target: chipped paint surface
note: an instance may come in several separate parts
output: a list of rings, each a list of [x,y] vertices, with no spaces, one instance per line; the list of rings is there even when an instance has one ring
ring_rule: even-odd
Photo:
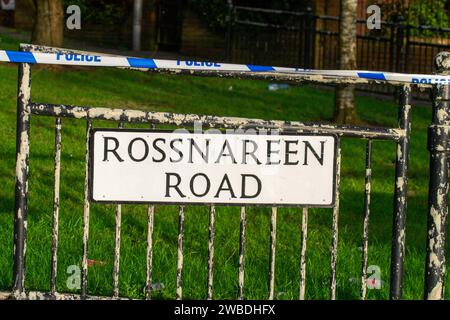
[[[275,72],[223,71],[212,70],[174,69],[169,68],[163,69],[161,68],[151,69],[128,67],[117,67],[123,69],[133,70],[141,72],[149,72],[161,74],[183,75],[207,77],[226,78],[249,79],[254,79],[270,81],[279,81],[297,84],[317,83],[324,84],[384,84],[387,82],[373,79],[356,78],[344,76],[330,75],[291,73],[279,71]],[[20,44],[20,51],[47,53],[80,54],[87,54],[89,55],[96,54],[104,56],[115,56],[108,54],[60,48],[49,47],[40,45],[26,44]],[[389,84],[393,86],[401,86],[403,82],[393,80],[389,80]],[[420,83],[414,85],[419,88],[429,88],[431,84],[424,84]]]
[[[371,167],[372,161],[372,141],[368,139],[366,146],[366,165],[365,184],[364,207],[363,230],[362,249],[362,258],[361,281],[361,300],[365,300],[367,291],[366,279],[367,275],[368,255],[369,224],[370,216],[371,185],[371,179],[372,171]]]
[[[436,85],[433,89],[433,111],[432,124],[429,128],[428,135],[430,158],[429,205],[428,221],[426,266],[425,277],[425,299],[432,300],[440,300],[444,299],[444,286],[446,267],[445,245],[446,241],[446,231],[448,211],[448,159],[450,136],[449,132],[450,118],[450,89],[448,85]],[[442,52],[437,55],[435,60],[436,68],[439,74],[446,75],[450,74],[450,53],[446,52]]]
[[[215,228],[215,206],[211,206],[210,209],[210,213],[208,233],[208,267],[207,290],[207,299],[210,300],[213,298],[213,278],[214,256],[214,250]]]
[[[31,103],[31,113],[35,115],[60,116],[75,118],[79,119],[92,118],[104,120],[120,121],[140,123],[167,124],[181,126],[192,126],[196,123],[200,123],[206,128],[223,128],[246,129],[250,128],[271,129],[275,129],[283,131],[302,133],[308,132],[313,133],[318,133],[335,134],[341,136],[360,138],[383,139],[398,141],[405,136],[405,130],[396,128],[380,128],[366,127],[312,123],[307,123],[296,121],[289,121],[254,119],[190,114],[181,114],[162,112],[147,112],[136,110],[115,109],[91,107]]]
[[[14,294],[23,294],[25,281],[25,267],[27,228],[28,189],[29,157],[29,147],[30,143],[29,138],[30,112],[29,106],[31,93],[31,66],[28,64],[19,64],[19,78],[17,108],[17,117],[16,140],[17,147],[16,162],[15,199],[14,238],[13,290]]]
[[[0,292],[0,301],[3,300],[80,300],[81,298],[79,294],[56,293],[54,294],[50,292],[44,292],[30,291],[32,292],[16,293],[4,292]],[[111,300],[114,298],[103,296],[86,296],[86,300]],[[126,298],[121,298],[121,300],[133,300]]]
[[[149,205],[147,212],[148,217],[147,234],[147,250],[146,273],[146,300],[150,300],[152,292],[152,273],[153,251],[153,240],[154,218],[154,205]]]
[[[244,282],[245,250],[245,244],[246,236],[245,232],[246,226],[246,209],[245,207],[241,207],[240,224],[240,234],[239,255],[239,259],[238,282],[238,298],[239,300],[243,300],[244,296]]]
[[[340,141],[338,141],[337,146],[336,174],[335,188],[336,192],[335,199],[335,205],[333,209],[332,228],[332,236],[331,259],[331,269],[330,292],[330,296],[331,300],[336,300],[336,272],[338,249],[338,222],[339,218],[340,190],[340,181],[341,159],[341,154]]]
[[[435,58],[435,67],[438,74],[443,75],[449,75],[450,73],[450,52],[439,52]]]
[[[51,288],[52,296],[37,292],[25,293],[23,286],[25,274],[24,261],[26,249],[26,230],[26,209],[29,143],[28,130],[30,114],[34,115],[81,119],[87,119],[89,133],[92,119],[120,122],[149,123],[153,128],[158,124],[167,124],[188,127],[200,122],[205,128],[238,129],[256,128],[263,129],[276,129],[283,132],[335,134],[339,137],[347,137],[369,139],[369,144],[372,139],[390,140],[397,142],[397,158],[392,261],[391,272],[391,298],[396,299],[401,298],[404,253],[408,147],[410,131],[410,85],[402,86],[402,101],[399,112],[399,128],[383,128],[270,120],[161,112],[80,106],[74,106],[34,103],[30,102],[30,65],[22,64],[22,74],[18,97],[19,119],[24,128],[18,128],[18,147],[16,178],[21,182],[20,187],[16,189],[16,194],[25,206],[16,206],[15,227],[19,226],[19,233],[15,233],[14,253],[24,268],[15,270],[14,281],[14,297],[25,299],[51,298],[56,299],[92,299],[87,293],[87,269],[89,226],[89,202],[87,196],[88,148],[88,134],[86,138],[86,161],[85,198],[83,218],[83,236],[82,289],[81,296],[56,293],[56,286]],[[428,266],[445,271],[445,261],[436,251],[445,241],[445,236],[438,232],[445,226],[445,220],[441,216],[439,207],[433,207],[430,213],[433,226],[429,231],[430,245],[433,249]],[[336,299],[336,274],[338,239],[339,203],[340,155],[337,162],[336,193],[336,205],[333,209],[331,257],[331,279],[330,290],[332,299]],[[314,76],[298,78],[286,75],[281,78],[270,73],[244,74],[229,72],[218,77],[226,77],[261,79],[299,83],[308,82],[333,83],[350,83],[348,79],[338,81],[320,76]],[[239,246],[238,299],[244,299],[245,247],[246,210],[243,206],[240,212],[241,217]],[[301,232],[300,275],[300,299],[305,299],[308,208],[303,208]],[[154,207],[148,206],[147,265],[145,292],[146,299],[151,299]],[[369,165],[366,170],[364,230],[363,235],[362,280],[367,266],[371,170]],[[269,300],[274,298],[275,279],[276,235],[276,207],[272,211],[270,231],[269,282]],[[215,208],[211,206],[208,245],[208,265],[207,298],[213,299],[214,237],[214,226]],[[184,227],[184,207],[180,207],[179,222],[176,298],[182,299],[183,249]],[[114,292],[112,297],[105,299],[119,298],[119,280],[121,206],[116,208],[116,229],[113,282]],[[448,111],[442,111],[449,96],[444,89],[439,88],[435,104],[439,111],[435,118],[445,119],[446,123],[435,128],[436,132],[444,137],[449,130]],[[443,286],[443,282],[437,282],[429,296],[437,296]],[[443,190],[437,194],[437,202],[442,204],[447,199]],[[218,76],[216,73],[188,71],[191,74],[205,76]],[[57,50],[30,45],[23,50]],[[166,73],[189,74],[184,71],[162,70],[156,72]],[[56,178],[56,154],[55,157],[55,191],[60,188]],[[435,144],[444,151],[447,146],[445,143]],[[56,255],[57,241],[56,246],[52,247],[52,253]],[[53,199],[59,206],[59,195]],[[52,258],[52,265],[56,266],[56,258]],[[440,165],[447,163],[440,157]],[[366,83],[377,83],[361,79]],[[444,188],[445,184],[440,183],[439,187]]]
[[[115,217],[115,241],[114,254],[113,277],[113,298],[118,300],[119,296],[119,283],[120,261],[120,257],[121,237],[122,207],[120,204],[116,206]],[[122,129],[124,126],[123,122],[119,122],[118,129]]]
[[[184,221],[185,217],[184,210],[184,206],[180,206],[179,209],[179,222],[178,245],[178,251],[177,268],[176,299],[181,301],[182,297],[182,284],[183,262],[183,250],[184,228]]]
[[[277,208],[273,207],[271,212],[270,231],[270,243],[269,266],[269,295],[268,300],[274,300],[275,280],[275,265],[276,243],[276,239],[277,217]]]
[[[83,237],[82,244],[83,242],[82,259],[82,272],[81,291],[81,295],[82,299],[85,299],[87,295],[87,284],[88,262],[88,248],[89,228],[89,224],[90,208],[88,187],[89,181],[89,141],[90,133],[92,126],[91,122],[88,118],[87,123],[86,130],[85,169],[84,194],[83,222]]]
[[[300,264],[300,278],[299,289],[300,287],[299,297],[300,301],[305,299],[306,277],[306,259],[307,241],[308,219],[308,208],[303,208],[302,213],[301,237],[301,241]]]
[[[121,232],[121,219],[122,207],[120,204],[116,206],[115,219],[115,223],[116,227],[115,232],[115,243],[114,254],[113,277],[113,298],[119,298],[119,283],[120,261],[120,254]]]
[[[61,120],[58,116],[55,121],[55,143],[54,166],[54,181],[53,204],[53,220],[52,243],[52,256],[51,279],[51,284],[50,286],[52,295],[56,293],[57,273],[57,259],[58,247],[59,225],[59,203],[60,181],[61,157]]]
[[[410,133],[411,133],[411,89],[410,85],[404,85],[401,92],[398,119],[399,128],[403,129],[407,134],[397,142],[397,153],[396,158],[394,202],[393,227],[392,238],[391,264],[390,299],[394,300],[398,300],[402,299],[403,287],[403,271],[405,251],[405,236],[406,220],[407,198],[408,170]]]

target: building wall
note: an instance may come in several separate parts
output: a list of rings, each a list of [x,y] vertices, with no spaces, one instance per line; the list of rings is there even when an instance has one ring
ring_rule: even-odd
[[[223,60],[226,58],[226,42],[225,35],[220,35],[212,32],[194,12],[189,9],[185,11],[182,26],[181,47],[180,54],[191,57],[200,57],[208,59]]]
[[[14,19],[15,27],[19,29],[26,30],[30,30],[33,28],[35,13],[35,8],[33,0],[16,0],[15,2],[16,8],[14,14]]]

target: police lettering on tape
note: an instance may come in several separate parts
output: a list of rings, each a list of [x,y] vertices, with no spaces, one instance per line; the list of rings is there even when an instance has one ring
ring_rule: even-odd
[[[419,74],[410,74],[386,72],[369,71],[351,70],[319,70],[256,65],[221,63],[205,61],[183,60],[175,60],[153,59],[91,54],[71,53],[52,53],[30,52],[6,51],[0,50],[0,62],[40,64],[77,65],[83,66],[106,67],[126,67],[150,69],[168,69],[189,70],[208,71],[206,70],[245,72],[270,72],[285,73],[308,76],[315,75],[326,77],[364,79],[382,81],[387,81],[416,84],[450,84],[450,76],[446,76]]]

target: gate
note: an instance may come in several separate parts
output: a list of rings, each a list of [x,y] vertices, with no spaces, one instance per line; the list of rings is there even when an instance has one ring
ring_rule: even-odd
[[[372,140],[389,140],[397,145],[395,168],[395,181],[390,282],[390,299],[402,299],[403,266],[405,247],[406,202],[408,176],[408,155],[411,121],[411,85],[396,83],[401,92],[398,114],[398,126],[393,128],[336,125],[293,121],[274,121],[229,117],[207,116],[146,111],[63,105],[34,102],[31,98],[31,64],[20,62],[17,114],[17,151],[15,205],[13,286],[11,292],[0,294],[0,298],[25,299],[77,299],[106,298],[90,296],[87,290],[87,284],[90,212],[90,200],[88,191],[90,138],[93,120],[109,120],[117,123],[120,129],[126,123],[141,123],[151,125],[170,125],[189,128],[200,122],[208,128],[262,129],[277,130],[282,133],[299,133],[331,134],[337,137],[337,154],[335,184],[335,204],[332,209],[332,234],[329,291],[330,299],[336,299],[336,269],[338,256],[340,163],[340,140],[344,138],[366,139],[366,159],[361,270],[361,300],[366,298],[366,283],[372,171]],[[25,257],[27,241],[28,185],[30,142],[29,138],[30,118],[48,116],[55,118],[53,228],[51,252],[51,275],[50,292],[28,292],[25,287]],[[56,287],[58,254],[59,184],[61,165],[61,125],[64,118],[73,118],[86,122],[86,141],[82,255],[82,277],[80,294],[58,293]],[[431,173],[438,165],[441,170],[432,175],[430,194],[431,209],[429,227],[429,240],[430,244],[427,285],[428,298],[442,298],[443,279],[445,226],[447,182],[446,144],[448,140],[447,114],[449,94],[448,86],[437,86],[434,124],[430,129],[430,148],[435,165]],[[287,74],[272,72],[227,72],[187,70],[176,73],[239,78],[249,78],[300,83],[365,84],[379,84],[379,80],[323,77]],[[246,230],[246,207],[240,207],[240,222],[239,259],[236,297],[244,300],[245,278]],[[148,204],[148,210],[146,276],[145,297],[151,299],[152,291],[154,204]],[[178,254],[176,280],[176,299],[183,299],[183,242],[185,226],[185,205],[180,205],[178,216]],[[308,206],[301,209],[302,219],[301,249],[299,261],[300,286],[299,299],[305,299],[308,225]],[[209,237],[208,242],[207,299],[213,299],[214,250],[215,246],[215,208],[213,204],[209,209]],[[269,269],[268,280],[269,286],[268,299],[274,299],[277,222],[277,206],[271,209]],[[120,297],[119,291],[121,228],[121,204],[116,207],[113,285],[113,295],[105,299],[115,299]],[[21,52],[76,53],[80,52],[29,45],[21,45]],[[159,72],[173,72],[173,70],[155,69]]]

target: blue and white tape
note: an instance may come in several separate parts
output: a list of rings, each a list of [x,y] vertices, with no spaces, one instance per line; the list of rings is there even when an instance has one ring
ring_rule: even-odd
[[[102,55],[70,53],[66,54],[60,53],[52,53],[5,51],[0,50],[0,62],[42,64],[71,65],[98,67],[127,67],[152,69],[202,70],[249,72],[272,72],[305,75],[316,75],[325,77],[365,79],[406,83],[421,84],[446,84],[450,85],[450,76],[445,76],[418,74],[409,74],[386,72],[351,70],[315,70],[283,67],[236,64],[186,60],[171,60],[157,59],[137,58],[118,56],[106,56]]]

